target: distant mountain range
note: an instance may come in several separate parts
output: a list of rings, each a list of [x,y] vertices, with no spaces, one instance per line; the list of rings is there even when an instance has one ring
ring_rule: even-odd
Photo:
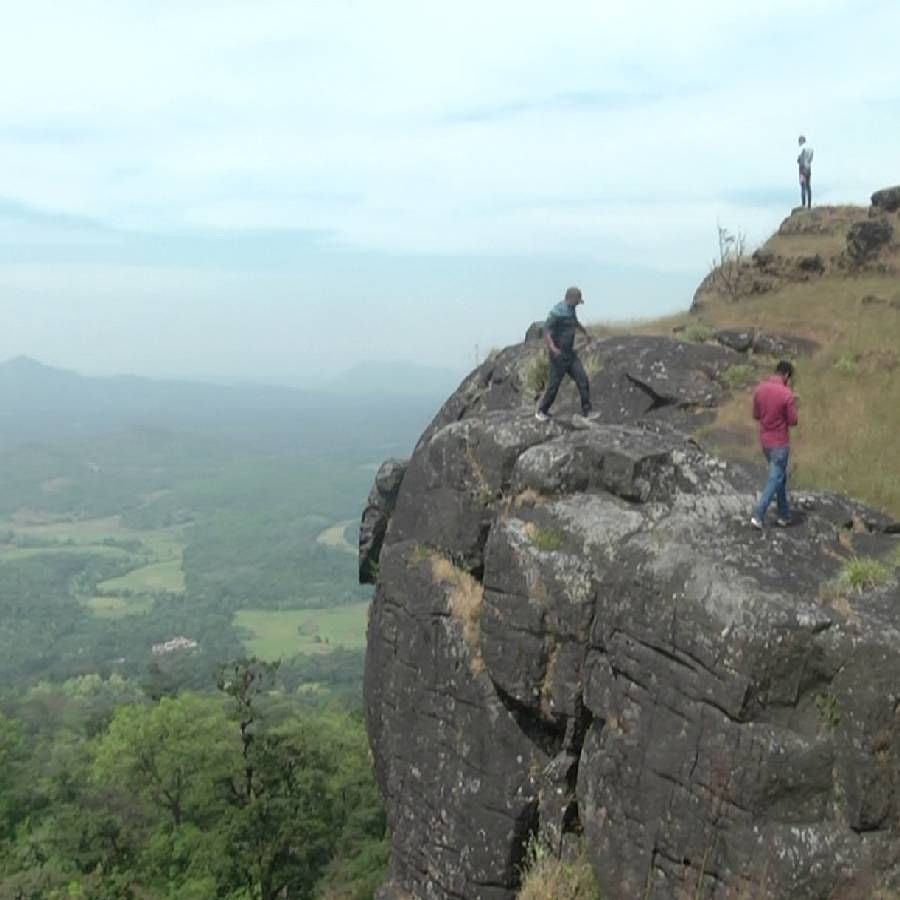
[[[177,380],[159,380],[136,376],[95,377],[48,366],[34,359],[22,356],[0,364],[0,409],[4,412],[40,412],[59,411],[84,413],[126,411],[134,415],[205,409],[228,410],[302,408],[315,404],[314,394],[293,389],[264,385],[239,385],[229,386]]]
[[[318,437],[334,429],[364,435],[378,417],[388,419],[399,414],[424,425],[436,407],[456,386],[458,379],[452,372],[394,364],[362,364],[313,390],[254,383],[222,384],[128,376],[85,376],[72,371],[52,367],[23,355],[0,364],[0,440],[5,444],[27,440],[83,435],[118,427],[142,426],[187,427],[250,434],[267,430],[293,428]]]
[[[319,407],[333,394],[348,396],[380,394],[442,398],[453,391],[461,379],[460,375],[448,369],[401,363],[364,362],[311,389],[252,382],[228,384],[134,376],[85,376],[75,372],[46,365],[30,357],[20,356],[0,364],[0,411],[108,411],[126,409],[133,413],[205,409],[232,410],[263,410]]]

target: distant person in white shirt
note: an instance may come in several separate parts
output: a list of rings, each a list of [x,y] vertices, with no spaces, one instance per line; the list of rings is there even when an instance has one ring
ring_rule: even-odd
[[[814,152],[812,148],[806,144],[806,138],[801,135],[798,140],[800,151],[797,158],[797,162],[799,169],[799,178],[801,190],[801,207],[811,208],[811,168]]]

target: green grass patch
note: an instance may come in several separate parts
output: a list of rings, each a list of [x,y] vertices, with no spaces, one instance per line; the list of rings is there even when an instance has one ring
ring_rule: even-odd
[[[830,730],[836,728],[841,719],[839,703],[836,697],[829,693],[826,693],[817,695],[815,701],[817,713],[822,726]]]
[[[563,546],[564,540],[564,535],[561,531],[553,529],[547,529],[535,527],[529,530],[529,537],[533,545],[538,549],[544,552],[552,552],[558,550]]]
[[[110,619],[119,619],[129,616],[149,612],[154,602],[149,598],[141,598],[98,596],[85,601],[85,604],[97,618]]]
[[[62,555],[83,556],[87,554],[119,559],[128,558],[130,554],[119,548],[94,545],[52,545],[44,547],[18,547],[11,545],[0,546],[0,561],[10,561],[21,560],[44,555]]]
[[[687,326],[681,334],[681,338],[686,341],[703,343],[709,340],[713,337],[713,329],[703,323],[698,322]]]
[[[835,373],[845,376],[850,376],[856,374],[857,370],[857,364],[851,356],[845,354],[838,357],[833,364],[833,369]]]
[[[150,593],[159,592],[182,593],[185,587],[181,558],[177,558],[137,568],[122,576],[102,582],[98,586],[102,591],[114,593],[126,591],[133,593]]]
[[[333,525],[323,530],[316,538],[317,543],[338,551],[356,555],[358,549],[348,539],[347,534],[351,527],[355,528],[356,520],[344,520]]]
[[[271,661],[300,654],[323,654],[339,648],[357,649],[365,646],[369,603],[365,602],[326,609],[306,610],[270,610],[250,609],[238,611],[235,615],[234,624],[239,631],[250,635],[243,640],[248,652],[263,659]]]
[[[858,592],[882,586],[890,581],[893,575],[892,568],[880,560],[872,557],[854,557],[846,562],[841,569],[839,580],[842,585]]]

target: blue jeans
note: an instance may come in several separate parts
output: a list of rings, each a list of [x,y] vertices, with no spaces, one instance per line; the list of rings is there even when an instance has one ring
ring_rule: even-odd
[[[777,499],[778,516],[782,519],[790,520],[790,511],[787,499],[787,472],[789,456],[789,446],[764,448],[764,453],[769,464],[768,473],[768,479],[755,512],[756,517],[762,522],[773,497]]]

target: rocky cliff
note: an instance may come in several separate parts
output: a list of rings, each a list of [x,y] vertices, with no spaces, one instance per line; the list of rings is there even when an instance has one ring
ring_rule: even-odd
[[[389,461],[379,474],[364,515],[360,551],[360,578],[377,584],[369,625],[365,699],[370,740],[393,835],[392,869],[382,900],[512,900],[518,883],[524,843],[537,834],[559,853],[581,838],[606,900],[645,898],[861,898],[900,881],[900,593],[894,567],[882,565],[880,578],[848,578],[847,560],[896,553],[886,519],[840,496],[808,494],[793,528],[755,533],[746,524],[759,476],[708,454],[688,435],[728,393],[728,371],[744,357],[727,347],[636,337],[597,339],[583,353],[599,415],[593,424],[573,418],[574,392],[562,391],[551,424],[532,417],[542,349],[535,341],[509,348],[475,370],[441,409],[408,461]]]

